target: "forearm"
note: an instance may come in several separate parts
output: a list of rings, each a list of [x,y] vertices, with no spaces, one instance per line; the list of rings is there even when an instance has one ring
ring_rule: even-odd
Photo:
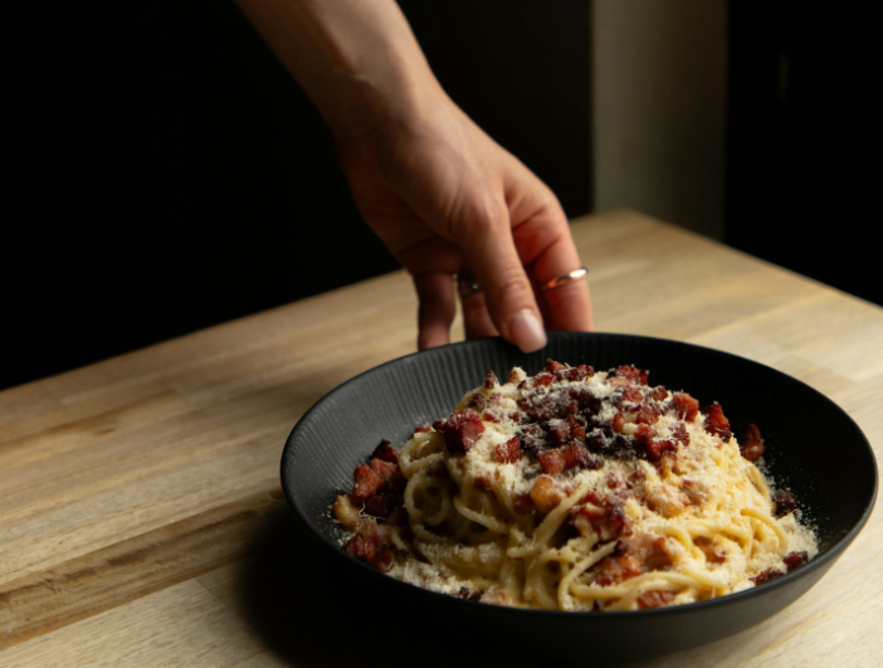
[[[372,130],[379,124],[401,122],[419,114],[422,106],[442,92],[405,18],[394,0],[234,0],[287,69],[303,88],[338,138],[351,138]]]

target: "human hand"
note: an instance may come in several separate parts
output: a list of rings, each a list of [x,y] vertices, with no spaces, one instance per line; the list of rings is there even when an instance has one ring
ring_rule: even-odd
[[[394,0],[334,0],[236,0],[239,5],[283,63],[315,103],[334,134],[340,163],[363,217],[413,276],[419,299],[419,347],[423,349],[447,343],[456,308],[452,276],[471,268],[484,290],[463,298],[464,322],[467,338],[500,334],[526,352],[540,349],[546,342],[545,329],[590,330],[593,326],[589,287],[582,280],[543,292],[543,284],[576,269],[581,265],[564,214],[554,194],[521,163],[489,138],[450,100],[436,80],[402,12]]]
[[[439,89],[434,98],[419,105],[419,112],[381,124],[356,137],[336,136],[340,163],[363,217],[412,276],[419,297],[419,349],[425,349],[450,342],[450,327],[456,312],[454,275],[471,268],[483,289],[462,299],[464,325],[467,338],[501,335],[527,353],[542,348],[546,342],[545,330],[588,331],[594,329],[589,286],[582,280],[544,291],[540,286],[581,266],[564,213],[552,191],[515,158],[486,135]]]

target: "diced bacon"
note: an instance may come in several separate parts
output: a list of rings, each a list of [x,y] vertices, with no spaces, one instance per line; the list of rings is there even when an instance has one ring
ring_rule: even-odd
[[[690,441],[690,437],[685,425],[681,423],[677,423],[669,427],[669,438],[685,446],[689,445]]]
[[[789,572],[806,562],[808,558],[808,553],[804,551],[798,552],[791,552],[786,555],[783,560]]]
[[[688,422],[693,422],[699,413],[699,401],[688,394],[683,392],[675,392],[672,396],[672,405],[675,416]]]
[[[786,490],[777,490],[773,496],[773,499],[775,511],[775,516],[779,518],[783,517],[793,512],[797,509],[797,504],[796,497],[790,492]]]
[[[398,463],[398,452],[392,445],[391,441],[387,439],[382,439],[379,445],[377,446],[371,456],[390,463]],[[424,427],[419,427],[415,429],[415,434],[419,430],[428,431],[428,428]]]
[[[487,397],[481,392],[477,390],[471,397],[467,403],[467,406],[472,409],[479,411],[483,409],[487,402]]]
[[[609,506],[609,511],[605,518],[599,524],[601,540],[607,540],[616,537],[632,535],[632,524],[631,520],[626,513],[623,505],[619,500],[613,501],[613,497],[608,497],[612,499]]]
[[[381,572],[388,572],[391,568],[394,562],[396,553],[393,549],[386,548],[378,551],[376,558],[373,564],[376,569]]]
[[[441,425],[439,430],[443,433],[447,449],[453,454],[462,454],[469,450],[480,437],[484,430],[484,426],[479,415],[471,410],[465,409],[460,411],[456,411]]]
[[[501,407],[503,403],[503,395],[499,392],[495,391],[488,396],[487,401],[487,407]]]
[[[555,396],[553,400],[541,400],[536,397],[528,395],[520,397],[516,400],[518,406],[527,416],[532,421],[540,423],[544,423],[556,417],[563,417],[559,414],[564,406],[562,400],[565,398],[561,395]]]
[[[609,438],[602,429],[595,429],[587,435],[585,442],[586,447],[592,451],[597,451],[605,449],[609,444]]]
[[[639,609],[649,609],[661,607],[670,603],[675,598],[676,592],[660,590],[651,590],[640,595],[636,601]]]
[[[576,416],[574,413],[578,411],[578,406],[574,401],[573,405],[575,409],[567,419],[570,429],[570,436],[572,440],[581,443],[585,440],[586,432],[585,419]]]
[[[620,404],[628,408],[634,408],[641,405],[644,399],[644,395],[640,388],[633,386],[627,386],[623,392],[619,400]]]
[[[727,551],[722,545],[715,543],[710,539],[703,537],[697,537],[694,542],[704,554],[706,558],[709,562],[721,564],[725,562],[727,557]]]
[[[570,439],[570,423],[566,420],[557,420],[554,424],[549,426],[549,434],[555,444],[562,444],[566,442]]]
[[[545,367],[545,371],[552,373],[558,371],[565,370],[569,368],[567,365],[551,359],[548,359]]]
[[[373,566],[377,557],[377,548],[375,544],[360,533],[356,533],[344,546],[344,550],[352,557]]]
[[[636,441],[646,446],[654,439],[657,433],[655,428],[647,424],[639,424],[634,434],[633,435]]]
[[[466,599],[464,600],[480,601],[484,593],[480,590],[475,590],[473,591],[464,586],[459,589],[456,595],[459,598]]]
[[[503,411],[496,407],[494,407],[485,410],[482,414],[482,420],[487,422],[500,423],[503,421],[504,417]]]
[[[671,439],[652,439],[646,443],[646,447],[649,458],[653,461],[657,461],[661,460],[665,453],[675,451],[677,447],[677,443]]]
[[[530,497],[539,512],[544,514],[548,513],[564,500],[565,494],[551,478],[545,476],[541,476],[536,480],[530,493]]]
[[[504,443],[498,444],[495,448],[493,457],[496,462],[503,463],[515,463],[521,459],[522,453],[520,440],[516,435]]]
[[[564,462],[564,470],[568,471],[575,468],[585,468],[596,469],[602,467],[604,462],[602,458],[592,454],[584,446],[572,443],[567,445],[561,450]]]
[[[763,455],[765,448],[764,442],[759,429],[755,424],[750,424],[740,443],[740,451],[743,457],[747,460],[753,462]]]
[[[545,443],[545,438],[543,430],[536,424],[525,424],[521,430],[520,438],[522,450],[532,451],[538,448]]]
[[[654,570],[670,566],[672,562],[671,556],[665,551],[665,541],[663,537],[642,534],[635,537],[621,539],[617,546],[617,551],[624,554],[630,555],[636,558],[644,571]]]
[[[583,536],[590,536],[595,533],[597,533],[594,527],[594,522],[604,517],[605,509],[592,505],[583,505],[577,512],[573,513],[570,521],[573,527]]]
[[[635,416],[635,421],[637,424],[648,425],[654,425],[658,420],[660,416],[660,412],[657,406],[653,404],[645,403],[638,411]]]
[[[756,585],[760,585],[777,578],[785,575],[785,572],[775,569],[771,567],[764,570],[756,576],[750,579]]]
[[[655,401],[660,402],[664,401],[668,395],[668,392],[665,387],[660,385],[653,388],[649,394],[649,398]]]
[[[486,378],[484,382],[484,387],[488,389],[492,389],[499,384],[498,378],[493,370],[489,370],[487,374]]]
[[[531,497],[530,493],[516,494],[514,500],[514,508],[516,512],[522,515],[530,515],[537,511],[536,505]]]
[[[491,482],[490,478],[486,475],[480,475],[473,478],[472,484],[475,489],[486,492],[492,490]]]
[[[566,407],[568,414],[564,419],[557,420],[554,424],[549,426],[549,433],[554,443],[559,444],[563,444],[569,441],[583,442],[586,436],[585,419],[576,415],[579,409],[577,402],[573,402]]]
[[[589,388],[580,386],[573,386],[569,391],[569,396],[576,401],[580,408],[586,410],[591,410],[597,407],[601,402],[601,400],[593,394]]]
[[[354,503],[361,503],[379,491],[384,482],[383,478],[374,471],[370,466],[362,464],[357,467],[354,472],[354,482],[350,496]]]
[[[598,506],[602,505],[605,497],[601,495],[597,489],[591,489],[580,499],[579,504],[584,504],[589,503]]]
[[[398,470],[398,465],[397,460],[395,463],[375,457],[370,460],[369,465],[372,470],[381,478],[384,484],[389,483],[393,478]]]
[[[626,423],[625,416],[620,412],[616,412],[611,421],[611,427],[614,432],[618,433],[622,433],[624,429]]]
[[[725,416],[719,403],[715,401],[713,404],[704,408],[703,412],[705,415],[705,430],[714,436],[719,436],[722,440],[727,441],[731,438],[732,434],[729,421]]]
[[[605,586],[619,583],[641,574],[641,567],[640,563],[634,556],[628,555],[611,555],[603,559],[596,568],[596,573],[592,581],[593,583],[601,586]]]
[[[566,462],[563,454],[561,450],[548,450],[537,454],[537,460],[543,472],[549,475],[556,475],[564,471]]]
[[[606,497],[596,504],[588,504],[584,505],[574,512],[571,521],[573,525],[582,535],[590,535],[589,527],[597,535],[601,541],[606,541],[632,534],[632,523],[625,511],[623,501],[617,497],[612,495]]]
[[[629,381],[643,385],[647,385],[649,375],[647,371],[639,369],[632,365],[625,365],[617,367],[612,373],[616,376],[626,377]]]
[[[382,495],[374,494],[365,501],[364,509],[367,514],[379,518],[384,518],[388,516],[390,508],[386,499]]]
[[[789,552],[783,559],[788,572],[801,565],[807,560],[808,556],[806,552]],[[757,586],[771,580],[785,575],[785,572],[775,569],[771,567],[763,571],[751,579]]]
[[[562,382],[567,381],[574,382],[589,379],[594,373],[594,369],[589,365],[580,365],[573,367],[561,364],[550,360],[545,369],[554,375],[555,379]]]

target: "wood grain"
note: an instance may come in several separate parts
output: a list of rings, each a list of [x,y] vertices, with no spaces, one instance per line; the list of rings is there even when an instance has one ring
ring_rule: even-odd
[[[279,494],[279,463],[284,440],[301,415],[327,391],[366,369],[415,350],[416,304],[409,278],[398,272],[0,393],[0,645],[2,666],[185,665],[240,666],[331,666],[353,658],[354,644],[329,647],[338,623],[333,605],[319,614],[308,602],[322,596],[295,565],[299,538],[280,547],[267,537],[284,535],[289,517]],[[883,439],[883,354],[883,309],[706,239],[633,212],[616,211],[573,222],[572,230],[590,274],[597,323],[600,330],[666,337],[714,347],[760,361],[799,378],[831,397],[859,423],[880,456]],[[875,512],[864,532],[816,588],[766,625],[705,647],[639,664],[645,666],[827,665],[875,666],[883,645],[875,626],[883,613],[883,581],[877,576],[883,553],[883,522]],[[254,574],[263,572],[265,583],[288,579],[303,601],[298,624],[273,640],[256,620],[255,608],[273,597],[273,584],[255,586]],[[540,665],[517,656],[512,665]],[[252,606],[242,604],[242,592],[250,594]],[[463,338],[459,317],[454,338]]]
[[[188,518],[7,582],[0,588],[0,650],[197,576],[248,555],[249,547],[266,527],[267,520],[285,504],[280,490],[270,494],[260,493]]]

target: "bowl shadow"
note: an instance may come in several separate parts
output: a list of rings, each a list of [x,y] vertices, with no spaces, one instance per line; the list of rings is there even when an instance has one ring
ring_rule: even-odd
[[[247,621],[264,646],[285,662],[298,667],[328,668],[351,665],[373,668],[403,666],[496,666],[539,668],[547,664],[548,658],[535,654],[529,643],[513,641],[513,647],[506,649],[490,643],[480,629],[470,628],[461,620],[440,617],[429,611],[404,609],[340,567],[298,524],[288,508],[279,508],[250,550],[251,556],[240,563],[242,569],[237,578],[237,602]]]

